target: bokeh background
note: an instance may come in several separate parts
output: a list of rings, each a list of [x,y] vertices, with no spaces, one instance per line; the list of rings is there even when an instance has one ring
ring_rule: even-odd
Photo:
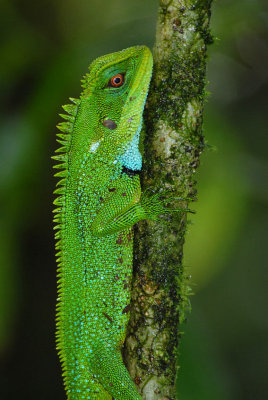
[[[53,230],[51,224],[53,180],[51,155],[56,147],[55,136],[61,105],[68,103],[68,96],[77,97],[80,91],[79,81],[94,57],[137,44],[153,46],[158,0],[39,0],[0,0],[1,26],[0,56],[1,108],[0,161],[0,350],[1,357],[0,399],[64,399],[59,364],[54,345],[54,313],[56,289]],[[268,9],[266,0],[218,0],[213,6],[212,27],[215,43],[209,48],[208,89],[211,93],[205,108],[204,133],[209,146],[203,155],[197,176],[199,196],[195,207],[197,214],[191,218],[185,245],[185,265],[192,277],[192,311],[182,329],[184,333],[180,349],[180,365],[178,385],[181,400],[263,400],[267,395],[267,370],[264,365],[267,354],[267,290],[265,226],[267,222],[265,180],[266,155],[265,136],[267,132],[268,54]]]

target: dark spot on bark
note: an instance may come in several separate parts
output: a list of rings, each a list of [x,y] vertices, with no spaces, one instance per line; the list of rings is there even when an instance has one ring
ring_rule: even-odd
[[[179,18],[175,18],[173,21],[173,25],[174,24],[177,26],[181,25],[181,20]]]
[[[117,124],[112,120],[111,119],[107,119],[105,120],[104,120],[102,124],[109,129],[113,130],[117,128]]]
[[[131,308],[131,305],[129,304],[123,309],[122,313],[125,314],[129,312]]]
[[[141,377],[137,376],[136,375],[135,380],[136,385],[139,385],[141,382]]]
[[[113,322],[113,320],[107,313],[103,312],[103,314],[112,324]]]

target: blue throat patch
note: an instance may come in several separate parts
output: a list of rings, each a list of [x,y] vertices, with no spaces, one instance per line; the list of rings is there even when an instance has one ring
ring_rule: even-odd
[[[141,170],[142,164],[142,156],[139,150],[139,143],[140,131],[138,130],[129,144],[126,150],[123,154],[118,157],[118,161],[124,166],[128,169],[133,170]]]

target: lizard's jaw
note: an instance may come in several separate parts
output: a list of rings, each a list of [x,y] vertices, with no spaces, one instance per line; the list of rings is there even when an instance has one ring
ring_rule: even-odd
[[[107,160],[113,164],[119,162],[121,166],[133,171],[137,171],[141,170],[142,164],[142,156],[139,147],[140,134],[143,119],[142,117],[152,73],[153,59],[150,50],[144,46],[138,46],[131,49],[132,52],[131,57],[135,57],[139,58],[135,71],[135,75],[129,89],[126,99],[122,108],[120,119],[116,127],[112,129],[104,139],[102,145],[98,147],[98,151],[102,150],[106,155]]]
[[[147,47],[142,47],[143,56],[136,75],[136,78],[131,88],[126,104],[127,105],[125,114],[123,112],[124,118],[123,124],[125,125],[125,130],[130,138],[126,145],[123,153],[118,157],[118,161],[125,167],[130,170],[137,171],[141,170],[142,164],[142,156],[139,150],[140,131],[142,126],[142,115],[146,100],[152,72],[152,56],[150,51]]]

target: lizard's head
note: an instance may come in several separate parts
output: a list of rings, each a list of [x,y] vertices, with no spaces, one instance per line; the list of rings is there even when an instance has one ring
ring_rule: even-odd
[[[151,78],[153,61],[150,50],[144,46],[135,46],[122,51],[103,56],[95,60],[91,65],[88,73],[83,81],[84,92],[82,96],[90,105],[89,109],[91,114],[90,118],[95,121],[95,133],[92,138],[92,143],[89,150],[95,153],[100,153],[104,148],[108,149],[109,154],[113,159],[114,163],[119,162],[124,166],[130,169],[137,170],[141,168],[141,155],[139,151],[139,135],[142,125],[142,115]]]

